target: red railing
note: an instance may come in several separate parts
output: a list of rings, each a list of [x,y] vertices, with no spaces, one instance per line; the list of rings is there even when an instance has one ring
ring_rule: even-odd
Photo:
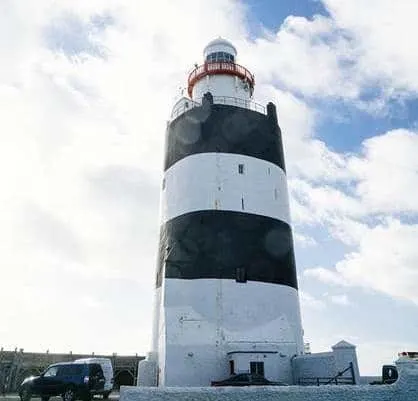
[[[254,75],[249,72],[246,68],[240,65],[234,63],[228,62],[208,62],[197,67],[189,74],[188,81],[188,93],[190,97],[192,97],[193,88],[197,81],[204,77],[208,75],[217,75],[222,74],[233,75],[238,77],[244,80],[248,83],[250,87],[252,92],[255,84]]]

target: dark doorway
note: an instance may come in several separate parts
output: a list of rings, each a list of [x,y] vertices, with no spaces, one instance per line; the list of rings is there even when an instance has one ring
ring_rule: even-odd
[[[232,360],[230,360],[229,363],[230,371],[230,375],[234,375],[235,373],[234,365],[234,361]]]
[[[121,385],[133,386],[135,384],[134,382],[134,378],[131,372],[127,370],[117,371],[114,377],[114,387],[115,389],[119,389]]]

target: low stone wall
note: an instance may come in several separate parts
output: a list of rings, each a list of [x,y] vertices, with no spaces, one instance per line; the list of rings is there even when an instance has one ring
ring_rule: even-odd
[[[418,362],[397,362],[399,378],[395,384],[389,385],[343,385],[339,386],[331,385],[315,387],[317,386],[258,387],[238,388],[228,387],[213,388],[209,387],[201,388],[182,388],[178,387],[166,388],[136,387],[121,386],[120,401],[172,401],[176,400],[187,401],[285,401],[340,401],[344,400],[355,401],[418,401]]]

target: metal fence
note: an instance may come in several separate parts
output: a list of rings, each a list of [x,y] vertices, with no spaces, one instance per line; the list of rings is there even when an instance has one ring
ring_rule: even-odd
[[[319,377],[299,378],[298,383],[300,385],[314,385],[318,386],[323,385],[328,385],[332,384],[337,385],[352,385],[356,384],[355,381],[354,370],[352,362],[350,362],[348,367],[342,371],[337,373],[334,377]],[[345,373],[349,373],[349,376],[344,376]]]
[[[251,100],[227,96],[213,96],[213,103],[218,104],[229,105],[243,108],[255,111],[266,115],[266,107],[262,105]],[[200,107],[202,104],[200,98],[198,102],[190,100],[185,102],[174,109],[171,115],[171,120],[173,120],[182,114],[196,107]]]

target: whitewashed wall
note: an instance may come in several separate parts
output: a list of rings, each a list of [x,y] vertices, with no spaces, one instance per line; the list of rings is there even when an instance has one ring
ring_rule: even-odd
[[[282,221],[290,225],[290,216],[286,175],[282,169],[273,163],[253,157],[238,154],[226,153],[202,153],[189,156],[177,162],[165,172],[165,181],[161,203],[161,223],[165,223],[169,220],[186,213],[203,210],[225,210],[250,213],[274,218]],[[239,174],[239,165],[243,166],[243,174]]]
[[[250,90],[244,85],[242,80],[236,76],[224,75],[208,75],[197,82],[193,87],[192,98],[196,100],[201,99],[205,93],[210,92],[215,97],[232,97],[249,100],[251,96]]]
[[[233,280],[219,279],[204,279],[194,280],[166,279],[164,284],[165,288],[164,304],[165,342],[171,359],[162,364],[163,356],[159,355],[160,364],[171,371],[160,372],[161,384],[171,386],[184,384],[184,371],[190,372],[187,378],[189,386],[206,384],[210,385],[206,378],[210,377],[214,380],[221,380],[229,376],[228,352],[253,350],[256,354],[268,347],[276,352],[279,359],[273,370],[266,364],[265,376],[276,381],[293,382],[290,359],[303,350],[299,305],[297,290],[288,286],[257,282],[237,283]],[[170,377],[170,383],[163,382],[165,376]]]

